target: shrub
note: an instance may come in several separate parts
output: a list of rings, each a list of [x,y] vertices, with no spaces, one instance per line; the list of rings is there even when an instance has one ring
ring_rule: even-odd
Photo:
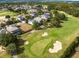
[[[17,52],[16,48],[16,44],[14,43],[10,43],[7,47],[7,52],[13,55],[16,54],[16,50]]]
[[[34,21],[32,26],[34,30],[35,29],[38,29],[39,25],[36,21]]]
[[[65,52],[64,50],[64,54],[60,57],[65,58],[72,56],[71,55],[75,50],[75,49],[79,43],[79,37],[77,37],[75,41],[72,42],[66,50]]]
[[[0,43],[4,46],[6,46],[11,43],[15,43],[17,40],[16,36],[12,35],[14,34],[7,33],[9,34],[0,34]]]
[[[6,15],[5,18],[10,18],[10,16],[8,15]]]

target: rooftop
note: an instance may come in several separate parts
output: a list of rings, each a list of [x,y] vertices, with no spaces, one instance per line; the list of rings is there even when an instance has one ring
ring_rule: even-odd
[[[26,23],[22,23],[18,26],[21,26],[19,27],[23,32],[27,32],[31,30],[32,30],[32,29],[31,25],[30,25]]]

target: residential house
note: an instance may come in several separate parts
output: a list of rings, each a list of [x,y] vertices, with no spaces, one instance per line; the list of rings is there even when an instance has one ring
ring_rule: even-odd
[[[43,9],[47,9],[49,7],[46,5],[42,5]]]
[[[33,25],[34,20],[35,21],[40,24],[40,23],[42,19],[40,16],[38,17],[33,18],[35,19],[30,19],[28,20],[28,24]]]
[[[45,20],[49,20],[47,19],[50,18],[50,13],[43,13],[45,14],[41,15],[41,18]]]
[[[3,18],[4,19],[6,18],[2,16],[0,16],[0,17],[0,24],[4,22]]]
[[[0,34],[4,34],[7,33],[6,29],[2,28],[0,28]]]
[[[34,19],[30,19],[28,20],[28,24],[33,25],[33,22],[36,21],[39,25],[43,19],[47,19],[43,16],[42,17],[40,16],[36,17]]]
[[[30,13],[29,15],[33,17],[37,16],[36,15],[36,13]]]
[[[20,22],[19,27],[22,32],[27,32],[31,30],[32,30],[32,26],[26,23],[21,23]]]
[[[35,17],[33,20],[39,23],[40,23],[42,19],[39,15],[39,17]]]
[[[41,10],[43,8],[42,5],[34,5],[33,7],[34,9]]]
[[[29,19],[28,22],[28,24],[33,25],[34,20],[33,19]]]
[[[25,20],[25,17],[22,15],[18,15],[17,18],[17,20],[21,22]]]
[[[43,20],[47,20],[48,19],[45,15],[41,15],[41,17]]]
[[[3,24],[1,23],[6,24],[6,22],[10,20],[9,18],[5,18],[5,16],[1,16],[0,19],[0,24]]]
[[[20,29],[14,25],[8,25],[7,27],[6,25],[6,30],[11,33],[16,35],[20,34]]]
[[[35,12],[36,14],[37,10],[38,9],[28,9],[27,12],[30,13],[34,13]]]
[[[43,13],[45,14],[43,15],[50,16],[50,13],[48,12],[47,13]]]
[[[6,22],[10,20],[11,19],[6,18],[2,20],[5,22]]]
[[[44,12],[48,12],[48,10],[46,9],[40,9]]]

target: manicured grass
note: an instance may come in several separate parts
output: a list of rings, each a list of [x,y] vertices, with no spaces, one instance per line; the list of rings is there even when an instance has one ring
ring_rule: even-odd
[[[9,11],[0,11],[0,16],[7,16],[5,15],[16,16],[17,14],[17,13]]]
[[[21,57],[51,57],[49,58],[54,57],[60,57],[62,54],[63,56],[63,54],[66,49],[72,42],[74,40],[72,36],[76,35],[74,34],[77,30],[78,32],[79,27],[79,23],[78,19],[75,19],[77,18],[70,16],[72,17],[68,17],[68,21],[64,21],[64,23],[62,23],[62,27],[60,28],[51,28],[38,31],[28,35],[27,33],[22,35],[22,39],[24,40],[28,40],[30,42],[29,45],[25,46],[27,45],[21,46],[25,48],[24,52],[18,56]],[[57,53],[53,53],[51,55],[48,51],[48,49],[53,47],[53,43],[56,41],[58,41],[62,42],[63,48],[62,50]],[[43,32],[48,32],[48,36],[46,37],[42,37]],[[70,39],[67,38],[70,37]]]
[[[0,56],[0,58],[10,58],[12,56],[10,54],[6,53],[1,53]]]

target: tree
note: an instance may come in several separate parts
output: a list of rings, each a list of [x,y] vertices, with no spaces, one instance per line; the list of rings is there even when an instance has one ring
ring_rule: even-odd
[[[9,34],[4,33],[6,34],[0,34],[0,44],[4,46],[6,46],[11,43],[15,43],[17,40],[16,36],[12,34],[8,33]]]
[[[58,19],[54,17],[52,21],[51,22],[51,26],[56,27],[60,27],[61,26],[60,23],[61,23]]]
[[[59,13],[55,16],[60,20],[66,20],[66,18],[65,14],[61,13]]]
[[[0,27],[4,28],[6,25],[7,24],[2,23],[1,22]]]
[[[32,26],[34,30],[35,29],[38,29],[39,24],[37,23],[39,22],[34,21]]]
[[[73,13],[71,12],[72,15],[76,17],[78,17],[79,15],[79,10],[73,10]]]
[[[66,18],[65,14],[61,13],[60,12],[60,16],[61,20],[65,20]]]
[[[5,23],[8,25],[14,24],[13,23],[13,21],[10,20]]]
[[[13,23],[14,24],[19,22],[20,21],[16,20],[16,18],[11,18]]]
[[[15,43],[10,43],[7,47],[7,52],[13,55],[16,54],[17,50],[16,45]]]
[[[29,15],[26,15],[25,17],[26,19],[30,19],[33,18]]]
[[[10,15],[6,15],[5,18],[10,18]]]
[[[7,40],[6,42],[7,37],[6,39],[6,34],[0,34],[0,44],[6,46],[7,44]]]
[[[59,13],[57,12],[59,11],[55,10],[52,12],[56,15]]]
[[[59,13],[59,12],[55,10],[53,13],[54,13],[56,20],[60,21],[61,22],[67,19],[66,18],[66,17],[64,13]]]
[[[42,10],[38,10],[38,15],[42,15],[44,12]]]

